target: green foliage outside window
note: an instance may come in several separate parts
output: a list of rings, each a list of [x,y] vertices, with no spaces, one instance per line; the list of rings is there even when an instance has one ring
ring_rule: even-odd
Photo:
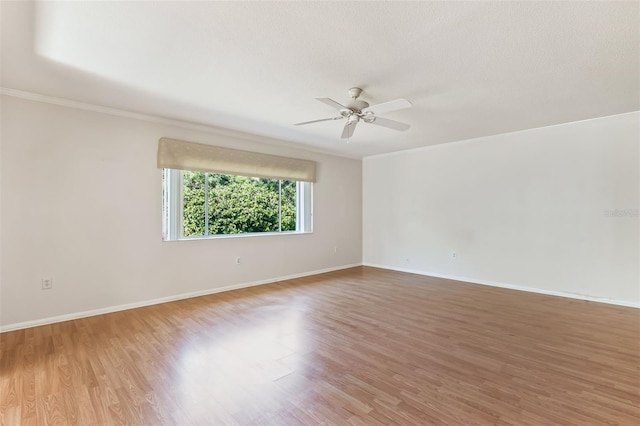
[[[194,236],[264,232],[296,231],[296,182],[198,172],[183,171],[183,214],[184,236]],[[208,234],[206,228],[205,211],[208,211]],[[205,188],[208,188],[208,194],[205,198]],[[205,210],[205,201],[208,205]]]

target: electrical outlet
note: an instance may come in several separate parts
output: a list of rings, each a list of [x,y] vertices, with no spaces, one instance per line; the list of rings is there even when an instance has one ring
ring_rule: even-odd
[[[451,255],[452,259],[457,259],[457,255],[456,251],[452,251]]]
[[[236,257],[235,262],[236,264],[240,264],[241,257],[240,259],[240,257]]]
[[[42,289],[45,290],[52,289],[52,279],[50,278],[43,278],[42,281]]]
[[[337,246],[334,246],[334,253],[337,253]]]

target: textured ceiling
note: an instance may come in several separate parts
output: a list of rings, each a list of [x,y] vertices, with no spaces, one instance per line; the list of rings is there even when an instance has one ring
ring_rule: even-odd
[[[2,2],[2,87],[12,89],[269,136],[352,157],[364,156],[621,113],[640,109],[639,32],[640,2],[160,2]],[[349,144],[339,138],[344,121],[331,121],[295,128],[292,123],[334,116],[335,111],[312,98],[324,95],[343,103],[351,86],[361,86],[365,91],[361,98],[372,104],[405,97],[415,107],[384,116],[413,125],[406,133],[360,123]]]

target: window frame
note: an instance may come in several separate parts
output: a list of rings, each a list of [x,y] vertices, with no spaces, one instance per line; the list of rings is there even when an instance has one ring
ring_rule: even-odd
[[[162,229],[163,241],[182,241],[208,239],[233,238],[241,238],[245,237],[302,234],[313,233],[313,182],[296,181],[296,231],[278,231],[224,234],[211,234],[195,236],[184,236],[184,171],[178,169],[162,168],[163,181],[162,202]],[[281,191],[279,201],[279,227],[281,230]],[[208,218],[205,213],[205,228],[208,233]],[[223,172],[219,174],[234,176]],[[280,186],[282,179],[272,179],[278,180]],[[205,183],[209,182],[205,177]],[[204,193],[207,194],[207,186]],[[202,172],[206,173],[216,173],[214,172]]]

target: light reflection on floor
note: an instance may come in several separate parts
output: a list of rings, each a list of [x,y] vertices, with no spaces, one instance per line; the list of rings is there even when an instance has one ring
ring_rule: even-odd
[[[306,347],[304,327],[305,323],[304,312],[298,309],[282,306],[261,308],[251,316],[251,323],[244,318],[241,327],[234,324],[222,323],[204,332],[202,336],[191,336],[182,347],[178,356],[179,374],[175,383],[178,388],[175,393],[179,405],[189,412],[199,412],[206,401],[209,410],[217,405],[227,413],[234,414],[246,409],[256,398],[252,396],[258,389],[268,389],[271,393],[281,390],[274,382],[293,373],[300,368],[300,357],[295,356],[298,350],[304,352]],[[193,388],[202,389],[202,395],[194,395]]]

